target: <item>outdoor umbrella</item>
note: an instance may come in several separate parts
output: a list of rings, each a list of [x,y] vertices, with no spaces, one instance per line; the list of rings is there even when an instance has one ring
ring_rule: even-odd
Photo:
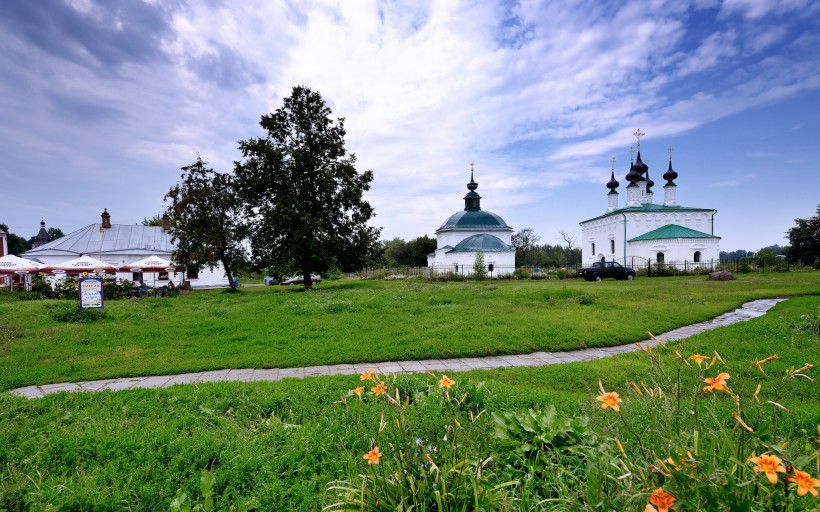
[[[150,272],[154,273],[163,272],[172,272],[176,270],[175,265],[169,260],[156,256],[150,256],[140,260],[121,266],[119,270],[129,272]],[[153,285],[156,286],[156,274],[153,275]]]
[[[0,275],[13,275],[15,274],[23,276],[41,271],[45,266],[45,265],[13,255],[8,255],[0,258]],[[27,279],[23,278],[26,284],[26,288],[30,289],[30,284]]]
[[[84,255],[79,257],[59,264],[47,266],[43,271],[54,273],[61,273],[76,274],[86,272],[90,273],[96,271],[113,272],[117,272],[117,267],[94,258],[87,255]]]

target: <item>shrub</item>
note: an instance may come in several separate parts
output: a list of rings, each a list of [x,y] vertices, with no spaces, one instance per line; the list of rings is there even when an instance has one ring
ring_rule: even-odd
[[[80,309],[79,306],[69,306],[61,305],[51,309],[50,315],[53,320],[64,323],[90,323],[102,319],[104,314],[102,310],[94,309]]]

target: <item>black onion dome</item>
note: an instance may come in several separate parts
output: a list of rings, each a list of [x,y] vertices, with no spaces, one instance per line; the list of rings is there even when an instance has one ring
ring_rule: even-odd
[[[641,176],[648,171],[648,165],[643,162],[641,159],[640,149],[639,151],[638,149],[636,162],[634,164],[635,171]]]
[[[614,171],[612,171],[611,178],[607,184],[607,188],[614,191],[619,185],[619,182],[615,179],[614,175]]]
[[[471,181],[467,184],[467,188],[471,191],[474,191],[478,188],[478,184],[474,181],[473,175],[473,171],[471,168]]]
[[[651,187],[655,185],[654,180],[653,182],[649,176],[648,169],[647,171],[646,178],[646,182],[647,192],[650,192]]]
[[[641,178],[640,173],[636,172],[634,163],[630,165],[630,169],[626,176],[626,180],[630,182],[630,184],[633,184]]]
[[[668,169],[663,175],[663,179],[664,179],[671,183],[672,181],[678,177],[678,173],[677,172],[673,170],[671,160],[670,158]]]

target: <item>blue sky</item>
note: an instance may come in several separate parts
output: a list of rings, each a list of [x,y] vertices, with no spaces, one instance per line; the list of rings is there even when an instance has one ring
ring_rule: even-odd
[[[671,145],[681,205],[717,209],[716,228],[724,251],[787,243],[783,236],[795,218],[812,216],[820,198],[820,3],[807,0],[717,0],[625,2],[375,1],[179,0],[175,1],[9,0],[0,3],[0,144],[1,221],[22,237],[35,236],[41,219],[67,233],[93,222],[106,207],[115,223],[136,223],[163,211],[163,196],[198,153],[216,169],[227,173],[240,156],[236,141],[262,135],[258,117],[279,107],[294,85],[304,84],[320,92],[338,117],[346,117],[348,150],[357,153],[359,169],[373,169],[376,177],[369,195],[385,238],[431,235],[449,215],[461,209],[473,161],[483,208],[501,215],[513,228],[533,227],[544,243],[558,243],[561,229],[581,236],[578,222],[604,213],[611,158],[622,193],[636,129],[646,132],[641,148],[660,198]]]

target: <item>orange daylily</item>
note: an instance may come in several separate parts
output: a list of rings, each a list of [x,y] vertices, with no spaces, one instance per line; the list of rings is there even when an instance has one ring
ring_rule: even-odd
[[[814,487],[820,487],[820,480],[813,478],[806,472],[795,469],[794,470],[795,477],[787,477],[787,481],[796,483],[798,487],[798,496],[803,496],[807,493],[811,493],[813,496],[818,497],[818,492]]]
[[[362,393],[364,390],[365,389],[364,386],[360,386],[360,387],[355,388],[352,390],[351,391],[359,397],[361,398]]]
[[[644,512],[658,512],[658,511],[655,507],[650,504],[647,504],[644,510]]]
[[[760,472],[765,473],[770,483],[776,484],[778,480],[777,473],[786,473],[785,467],[781,464],[782,460],[776,456],[768,454],[750,457],[748,460],[756,465],[753,470],[758,473]]]
[[[449,378],[445,375],[443,375],[442,379],[438,382],[439,388],[445,388],[449,389],[454,383],[455,385],[455,381]]]
[[[697,354],[691,355],[688,359],[695,362],[695,363],[699,365],[703,363],[704,361],[709,359],[709,357],[703,355]]]
[[[672,495],[663,490],[661,486],[659,488],[653,491],[650,497],[650,503],[658,507],[658,512],[668,512],[669,508],[673,506],[673,504],[677,499]]]
[[[367,460],[369,464],[379,464],[379,460],[382,454],[379,450],[379,446],[375,446],[371,451],[363,455],[363,459]]]
[[[768,357],[762,360],[754,362],[760,372],[764,374],[765,376],[765,373],[762,367],[762,365],[770,361],[775,360],[780,358],[775,354],[773,355]]]
[[[602,402],[601,409],[605,409],[609,407],[619,413],[620,408],[619,404],[622,403],[622,400],[617,392],[609,392],[603,394],[596,397],[596,400]]]
[[[730,378],[729,374],[725,372],[721,372],[714,378],[707,378],[703,381],[709,385],[703,388],[703,392],[710,392],[716,390],[729,392],[726,381]]]
[[[375,369],[371,369],[363,372],[360,376],[360,380],[374,380],[375,374],[376,373]]]
[[[385,381],[380,381],[378,385],[371,388],[371,391],[375,393],[377,397],[378,396],[384,394],[386,394],[387,390],[387,388],[384,382]]]

